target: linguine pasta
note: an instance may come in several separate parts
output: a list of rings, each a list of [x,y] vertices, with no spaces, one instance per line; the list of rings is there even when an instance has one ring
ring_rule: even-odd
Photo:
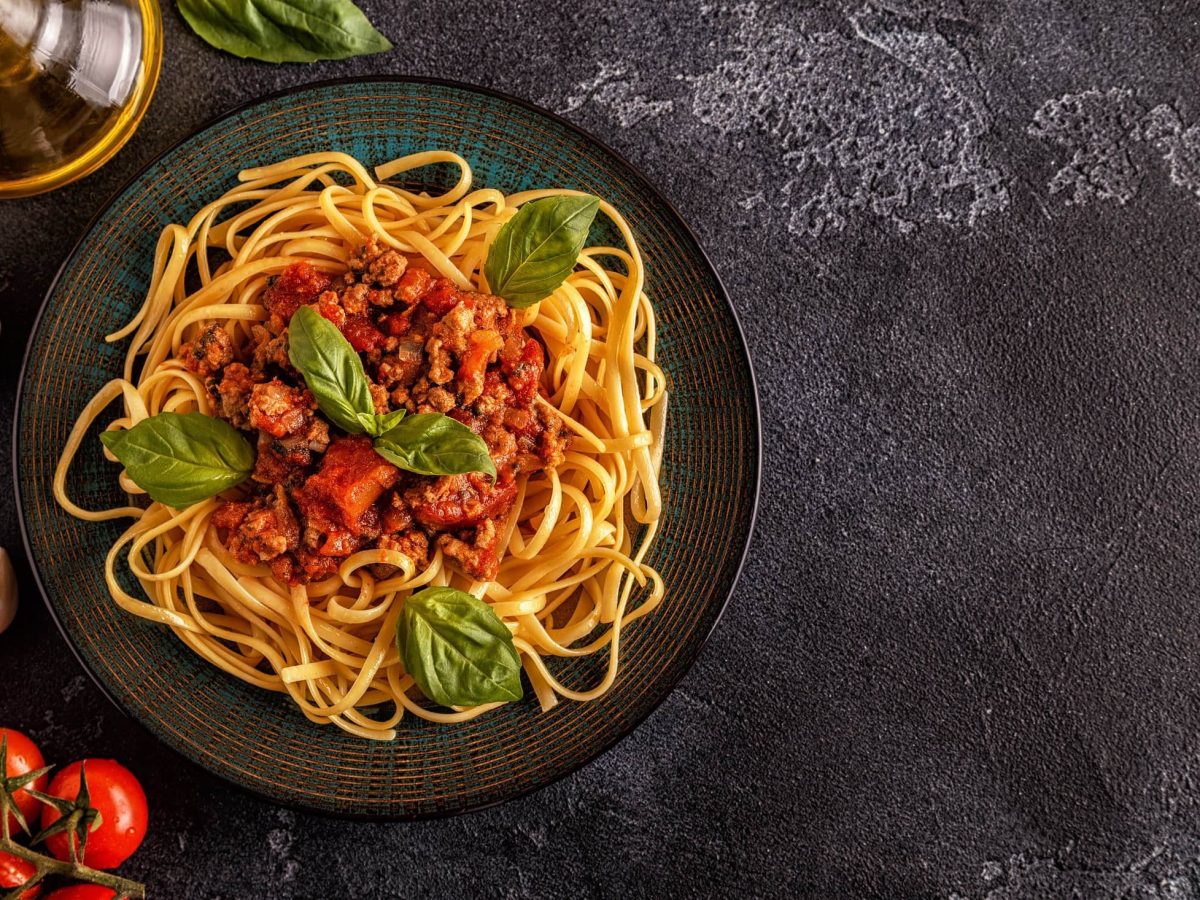
[[[107,341],[131,340],[122,376],[109,382],[87,403],[71,432],[55,472],[53,494],[66,511],[85,520],[132,519],[105,559],[106,582],[121,609],[167,627],[197,655],[250,685],[288,694],[310,721],[333,724],[364,738],[391,740],[405,714],[445,724],[471,719],[500,704],[448,710],[433,709],[404,669],[395,644],[396,623],[408,595],[427,586],[455,586],[486,602],[511,632],[526,676],[544,711],[566,699],[590,701],[611,688],[618,670],[623,629],[663,601],[664,584],[645,559],[663,513],[658,479],[667,404],[666,378],[655,361],[655,316],[644,290],[645,270],[634,236],[619,212],[601,200],[600,209],[621,235],[626,247],[586,247],[568,279],[541,303],[512,313],[545,346],[547,360],[539,402],[552,406],[573,438],[560,466],[520,477],[516,501],[502,531],[499,575],[487,582],[471,579],[438,549],[423,568],[395,549],[362,550],[345,558],[335,576],[296,587],[281,582],[265,567],[238,562],[224,546],[210,520],[222,501],[216,496],[181,510],[151,501],[123,470],[118,478],[123,491],[142,500],[104,511],[85,511],[66,495],[67,471],[90,425],[117,401],[122,411],[109,427],[128,428],[162,411],[214,413],[204,382],[177,359],[182,345],[211,323],[222,324],[237,344],[248,340],[251,326],[268,317],[261,298],[271,279],[298,258],[331,275],[345,272],[350,252],[370,235],[466,290],[488,291],[483,271],[490,242],[523,203],[569,191],[540,190],[511,194],[474,186],[468,162],[452,152],[429,150],[368,170],[345,153],[316,153],[241,172],[238,186],[198,211],[186,225],[168,224],[158,241],[149,291],[137,314]],[[437,162],[458,168],[457,184],[438,196],[408,191],[384,182]],[[607,654],[607,667],[598,684],[567,686],[554,676],[554,659]],[[124,558],[146,596],[123,590],[116,573]],[[382,563],[397,567],[394,575],[378,579],[368,567]]]

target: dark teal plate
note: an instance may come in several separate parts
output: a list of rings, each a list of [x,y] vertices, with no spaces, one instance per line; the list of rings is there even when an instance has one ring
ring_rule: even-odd
[[[168,745],[223,778],[284,804],[347,816],[405,818],[451,814],[500,802],[542,787],[596,757],[639,724],[682,678],[712,631],[737,579],[752,529],[759,482],[760,438],[755,384],[742,333],[722,285],[687,225],[644,177],[600,142],[560,118],[515,99],[463,85],[407,79],[322,83],[271,97],[207,125],[145,168],[94,221],[51,287],[29,343],[17,399],[14,429],[14,472],[24,536],[38,582],[68,644],[114,702]],[[622,665],[614,688],[594,703],[565,702],[543,715],[532,698],[461,725],[437,726],[406,718],[392,743],[369,742],[307,721],[285,697],[246,685],[198,660],[170,631],[122,613],[111,600],[103,582],[103,558],[124,524],[80,522],[61,511],[51,496],[52,469],[84,401],[120,371],[125,344],[106,345],[101,338],[128,320],[144,298],[159,230],[169,222],[186,222],[193,212],[234,185],[237,170],[319,150],[342,150],[371,165],[426,148],[450,148],[470,160],[478,183],[510,192],[538,187],[571,187],[605,197],[626,215],[640,242],[650,272],[647,290],[659,316],[659,357],[673,387],[664,462],[665,524],[647,560],[666,580],[664,605],[622,634]],[[104,461],[98,441],[89,436],[72,469],[68,492],[86,508],[105,508],[123,503],[112,465]],[[605,660],[588,657],[556,667],[568,684],[595,684]]]

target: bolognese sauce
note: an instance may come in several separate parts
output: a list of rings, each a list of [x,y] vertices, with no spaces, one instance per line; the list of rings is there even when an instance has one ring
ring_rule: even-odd
[[[351,256],[346,274],[331,278],[304,260],[287,266],[263,293],[269,319],[252,327],[250,342],[239,349],[223,326],[213,324],[180,350],[183,365],[204,379],[217,415],[256,437],[258,458],[245,500],[224,502],[212,518],[230,554],[245,564],[267,564],[277,579],[292,586],[332,576],[349,554],[372,547],[399,551],[422,568],[436,547],[472,577],[488,581],[497,575],[504,525],[518,494],[517,477],[559,465],[567,443],[561,419],[537,401],[545,359],[542,345],[516,321],[503,299],[462,289],[371,239]],[[431,477],[402,471],[374,451],[370,438],[340,433],[318,415],[316,400],[287,358],[287,327],[292,315],[303,305],[311,306],[338,328],[362,358],[376,412],[443,413],[469,427],[486,442],[497,471],[496,478],[480,473]],[[395,568],[377,565],[376,574],[384,578]]]

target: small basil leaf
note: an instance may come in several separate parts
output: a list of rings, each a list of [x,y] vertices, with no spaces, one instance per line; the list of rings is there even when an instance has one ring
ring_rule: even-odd
[[[555,290],[573,271],[599,206],[598,198],[582,196],[558,196],[532,201],[522,206],[515,216],[502,226],[488,252],[485,269],[489,289],[515,308],[525,308],[543,299]]]
[[[360,431],[375,436],[378,423],[378,416],[373,413],[368,413],[358,412],[355,417],[360,427]]]
[[[514,646],[511,633],[488,604],[462,591],[447,587],[431,587],[412,595],[405,602],[397,623],[397,648],[405,669],[427,697],[444,706],[476,706],[486,703],[519,700],[523,695],[520,657]]]
[[[438,413],[423,413],[407,417],[376,440],[375,449],[383,457],[402,469],[424,475],[445,475],[483,472],[495,478],[496,469],[485,442],[467,427],[454,419]]]
[[[361,10],[349,0],[178,0],[178,8],[190,27],[210,45],[240,57],[257,59],[269,62],[310,62],[327,59],[339,59],[376,53],[391,49],[391,43],[373,27]]]
[[[406,415],[406,410],[400,409],[388,413],[383,416],[376,416],[376,428],[375,435],[380,436],[386,433],[398,424]]]
[[[309,306],[301,306],[291,317],[288,332],[288,352],[290,362],[302,375],[315,397],[322,412],[338,426],[349,433],[363,433],[366,429],[361,415],[373,420],[374,406],[361,359],[350,343],[334,325]]]
[[[129,477],[155,501],[180,509],[208,498],[245,480],[254,469],[255,457],[251,446],[240,433],[225,421],[199,413],[164,412],[141,421],[131,429],[103,432],[99,438],[124,466]]]
[[[400,409],[388,413],[384,415],[372,414],[358,414],[358,418],[366,433],[376,437],[383,435],[403,419],[406,414],[406,410]]]

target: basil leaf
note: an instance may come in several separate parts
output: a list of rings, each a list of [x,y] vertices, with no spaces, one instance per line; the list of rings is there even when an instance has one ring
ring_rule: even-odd
[[[407,417],[375,441],[375,451],[400,468],[422,475],[445,475],[483,472],[495,478],[496,469],[485,442],[465,425],[441,413],[423,413]]]
[[[376,431],[372,432],[377,436],[384,434],[398,424],[406,415],[406,410],[402,409],[398,409],[383,416],[376,416]]]
[[[462,591],[447,587],[430,587],[410,596],[405,602],[397,623],[397,648],[405,668],[426,696],[443,706],[477,706],[485,703],[519,700],[524,695],[520,679],[521,663],[510,632],[488,604]]]
[[[360,415],[374,418],[374,405],[361,359],[350,343],[334,325],[309,306],[301,306],[291,317],[288,332],[288,353],[290,362],[302,375],[315,397],[322,412],[338,426],[349,433],[362,433],[366,430]]]
[[[573,271],[599,206],[598,198],[582,196],[558,196],[531,201],[522,206],[515,216],[502,226],[489,250],[485,266],[485,274],[490,290],[507,301],[513,308],[525,308],[543,299],[555,290]]]
[[[208,498],[245,480],[254,469],[255,455],[250,445],[240,433],[225,421],[196,412],[184,414],[165,412],[143,420],[129,430],[104,431],[99,438],[124,466],[129,477],[155,501],[180,509]]]
[[[400,409],[388,413],[384,415],[359,413],[357,417],[365,432],[375,437],[381,436],[397,424],[406,414],[406,410]]]
[[[359,427],[359,431],[369,434],[374,435],[374,430],[377,426],[377,416],[373,413],[367,413],[359,412],[354,416]]]
[[[178,0],[178,8],[190,27],[210,45],[240,57],[272,62],[309,62],[328,59],[339,59],[376,53],[392,49],[391,43],[373,27],[361,10],[349,0]]]

